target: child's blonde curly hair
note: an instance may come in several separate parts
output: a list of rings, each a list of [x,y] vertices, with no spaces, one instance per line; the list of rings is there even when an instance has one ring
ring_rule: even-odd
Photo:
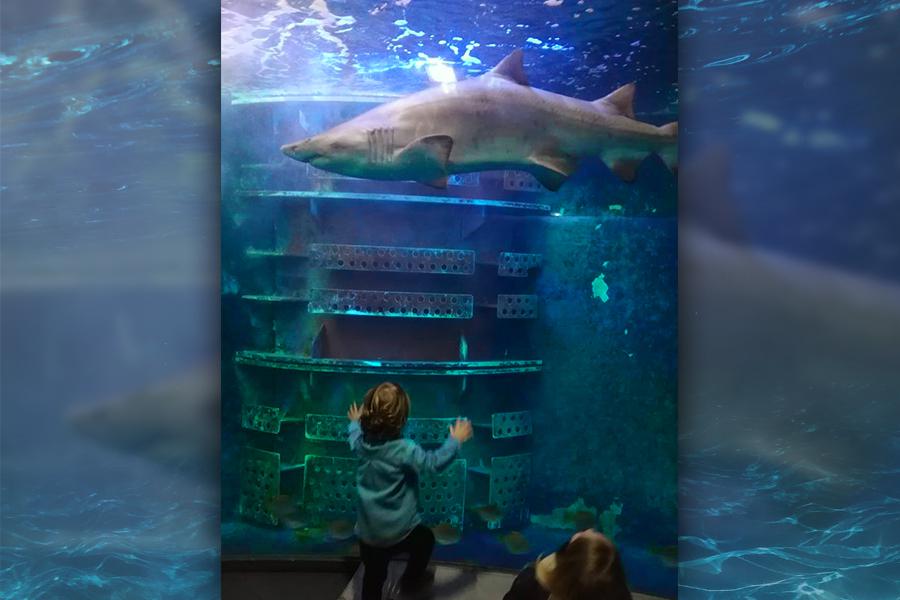
[[[391,382],[385,382],[368,390],[364,397],[360,424],[366,438],[372,440],[387,440],[399,438],[407,421],[410,409],[410,399],[405,390],[398,384]]]

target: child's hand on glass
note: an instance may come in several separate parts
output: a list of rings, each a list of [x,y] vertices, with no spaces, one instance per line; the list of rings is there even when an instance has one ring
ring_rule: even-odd
[[[352,403],[348,411],[347,416],[349,420],[354,422],[359,421],[363,410],[362,404],[358,406],[356,403]]]
[[[454,425],[449,426],[450,436],[457,440],[461,444],[465,442],[471,438],[473,434],[473,430],[470,420],[458,418]]]

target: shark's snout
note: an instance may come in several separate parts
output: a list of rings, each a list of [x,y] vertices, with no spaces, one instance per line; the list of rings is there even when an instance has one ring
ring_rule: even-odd
[[[281,146],[281,152],[291,158],[303,162],[310,162],[321,154],[316,150],[315,150],[309,140],[304,140],[304,141],[288,144]]]

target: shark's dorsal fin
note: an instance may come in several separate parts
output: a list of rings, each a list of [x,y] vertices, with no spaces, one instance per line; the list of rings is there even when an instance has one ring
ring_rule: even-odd
[[[522,49],[516,49],[508,55],[486,75],[500,76],[510,80],[521,85],[528,86],[529,84],[523,65],[523,53]]]
[[[601,104],[613,108],[617,113],[635,120],[635,115],[633,107],[633,103],[635,88],[635,83],[630,83],[620,87],[608,95],[593,102],[595,104]]]

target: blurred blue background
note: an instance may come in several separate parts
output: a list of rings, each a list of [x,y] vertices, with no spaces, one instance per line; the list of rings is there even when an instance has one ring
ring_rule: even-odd
[[[679,5],[681,158],[680,591],[682,598],[895,598],[900,596],[900,436],[900,385],[894,343],[899,324],[898,255],[900,88],[896,75],[900,6],[889,2],[693,2]],[[218,311],[218,2],[4,2],[0,54],[0,251],[2,516],[0,597],[8,598],[214,598],[218,595],[217,385]],[[328,19],[310,26],[333,40],[347,34],[348,23]],[[572,14],[591,7],[589,0],[534,5]],[[302,23],[326,3],[293,3]],[[387,1],[383,7],[398,10],[428,2]],[[330,2],[333,15],[345,14],[339,2]]]
[[[0,49],[2,130],[0,299],[2,478],[2,561],[0,598],[213,598],[218,594],[218,412],[216,355],[218,350],[218,5],[210,2],[3,2]]]

